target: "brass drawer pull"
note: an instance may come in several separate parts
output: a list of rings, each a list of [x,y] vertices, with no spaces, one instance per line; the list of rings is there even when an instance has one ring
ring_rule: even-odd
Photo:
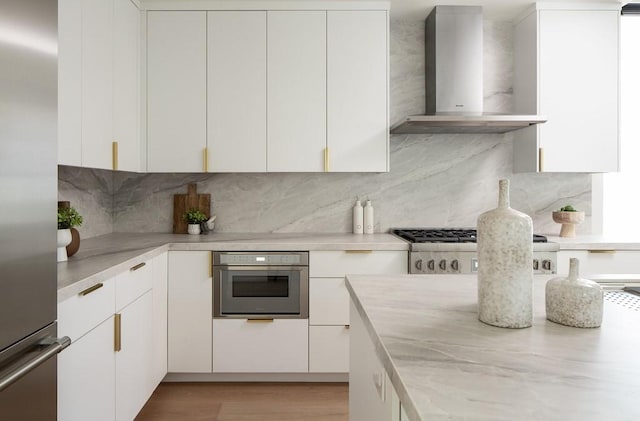
[[[85,296],[103,287],[103,283],[99,283],[97,284],[92,286],[84,290],[79,293],[80,296]]]
[[[372,253],[372,250],[345,250],[346,253],[355,254],[365,254]]]
[[[615,254],[616,252],[616,250],[610,249],[598,249],[594,250],[588,250],[589,253],[594,254]]]
[[[350,329],[350,325],[348,324],[346,324],[345,326],[344,324],[344,328],[348,330]]]
[[[275,319],[271,318],[266,318],[264,319],[247,319],[247,322],[250,323],[273,323]]]
[[[146,264],[147,263],[143,262],[136,265],[129,270],[131,271],[135,271],[145,266]]]
[[[117,352],[121,351],[121,314],[115,314],[114,317],[114,351]]]

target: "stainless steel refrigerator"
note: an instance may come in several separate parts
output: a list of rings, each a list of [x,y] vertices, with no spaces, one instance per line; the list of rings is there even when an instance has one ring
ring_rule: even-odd
[[[57,156],[57,0],[0,0],[0,420],[56,420],[56,354],[69,343],[68,338],[56,338],[57,266],[56,260]]]

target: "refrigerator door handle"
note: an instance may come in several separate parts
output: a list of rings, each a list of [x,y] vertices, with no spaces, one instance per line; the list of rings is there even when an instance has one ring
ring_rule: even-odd
[[[61,338],[47,338],[38,343],[42,348],[36,356],[7,374],[0,379],[0,391],[5,389],[51,358],[70,345],[71,341],[69,337],[65,336]]]

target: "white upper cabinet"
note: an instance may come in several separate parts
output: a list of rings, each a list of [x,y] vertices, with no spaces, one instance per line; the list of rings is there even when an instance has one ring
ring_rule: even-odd
[[[84,167],[136,171],[144,168],[141,163],[139,104],[139,73],[140,12],[130,0],[60,0],[58,4],[59,16],[59,53],[58,76],[59,105],[58,120],[58,164]],[[113,148],[116,141],[119,149]]]
[[[266,97],[266,11],[217,11],[208,13],[207,32],[207,122],[208,170],[214,172],[266,172],[266,135],[267,126]]]
[[[113,77],[113,140],[118,144],[117,160],[116,165],[118,170],[131,171],[139,171],[145,168],[140,140],[140,114],[139,110],[140,84],[140,13],[136,6],[129,0],[114,0]]]
[[[86,167],[112,169],[113,114],[113,2],[102,0],[83,0],[82,11],[82,166]]]
[[[206,134],[207,80],[206,12],[196,11],[149,11],[147,15],[147,168],[149,172],[201,172],[206,170]]]
[[[268,138],[267,167],[269,172],[324,172],[324,152],[326,145],[326,11],[269,11],[268,16],[267,54],[268,58],[267,74],[268,78],[267,100],[268,108]]]
[[[521,172],[608,172],[619,170],[619,25],[620,18],[619,5],[608,10],[600,5],[583,4],[573,10],[561,9],[536,9],[516,23],[514,31],[514,101],[516,114],[536,113],[547,117],[547,122],[514,133],[514,170]]]
[[[386,11],[327,11],[327,145],[329,149],[329,172],[381,172],[388,171],[388,91],[387,60],[388,56],[387,35],[388,20]]]

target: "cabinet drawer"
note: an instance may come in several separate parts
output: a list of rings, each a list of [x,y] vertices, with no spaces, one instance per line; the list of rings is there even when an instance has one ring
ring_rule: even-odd
[[[69,336],[74,343],[77,340],[92,329],[108,318],[114,313],[115,303],[115,280],[113,278],[100,282],[98,282],[76,295],[58,304],[58,332],[59,336]]]
[[[558,274],[562,276],[567,275],[569,270],[569,258],[578,258],[580,262],[580,275],[587,278],[593,274],[640,274],[640,251],[624,250],[567,250],[558,252],[557,260]]]
[[[281,373],[308,372],[308,319],[276,319],[272,321],[249,321],[245,319],[231,319],[227,320],[215,319],[213,323],[213,372],[238,373],[244,372],[255,373]]]
[[[348,274],[404,274],[408,273],[408,255],[406,251],[381,251],[359,250],[347,250],[345,251],[311,251],[309,257],[309,269],[311,277],[342,277]]]
[[[310,278],[309,283],[309,325],[339,325],[343,326],[349,324],[349,294],[346,286],[344,277],[338,278]]]
[[[318,373],[349,373],[349,329],[345,326],[309,326],[309,372]]]
[[[150,262],[143,262],[133,266],[128,270],[120,274],[115,278],[116,288],[116,311],[119,311],[152,288],[153,280],[151,266]]]

